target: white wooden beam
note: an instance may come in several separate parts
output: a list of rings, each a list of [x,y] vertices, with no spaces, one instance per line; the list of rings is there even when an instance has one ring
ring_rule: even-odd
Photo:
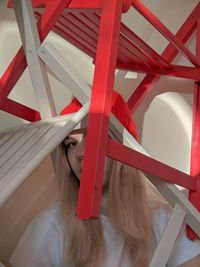
[[[182,227],[186,213],[179,203],[178,202],[175,206],[165,230],[161,238],[157,248],[154,254],[150,264],[149,267],[163,267],[167,266],[167,263],[173,248],[177,239],[177,237]]]
[[[33,11],[32,7],[31,0],[13,0],[13,5],[15,12],[16,18],[18,25],[26,58],[29,71],[36,97],[38,108],[42,118],[43,119],[49,118],[56,115],[56,113],[53,99],[47,74],[44,63],[41,61],[37,54],[37,50],[40,45],[40,41],[37,29],[36,22]]]

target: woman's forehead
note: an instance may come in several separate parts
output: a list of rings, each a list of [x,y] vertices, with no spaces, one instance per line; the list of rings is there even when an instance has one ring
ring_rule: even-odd
[[[73,130],[68,136],[68,138],[73,138],[79,141],[81,141],[84,135],[85,136],[87,132],[87,129],[85,128],[83,129]]]
[[[76,139],[77,141],[81,141],[83,137],[83,134],[81,133],[75,133],[73,134],[69,134],[68,138]]]

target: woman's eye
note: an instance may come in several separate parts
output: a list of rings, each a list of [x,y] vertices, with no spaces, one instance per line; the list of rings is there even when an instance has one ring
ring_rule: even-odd
[[[77,144],[79,142],[75,141],[70,141],[67,145],[68,150],[70,148],[74,148]]]

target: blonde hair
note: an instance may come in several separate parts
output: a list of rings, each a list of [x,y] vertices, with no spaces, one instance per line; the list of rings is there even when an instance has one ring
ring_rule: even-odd
[[[146,180],[144,175],[140,171],[116,161],[114,161],[110,179],[108,180],[109,215],[111,223],[115,229],[124,239],[131,263],[139,267],[147,267],[152,255],[152,242],[154,242],[154,237],[152,221],[152,211],[160,202],[159,194],[155,193]],[[65,258],[66,262],[73,263],[75,267],[100,267],[106,255],[104,244],[103,229],[100,219],[81,220],[76,217],[76,210],[79,186],[79,182],[77,178],[70,169],[66,157],[64,143],[59,146],[60,159],[60,163],[56,173],[58,178],[60,193],[60,199],[64,221],[66,225],[67,245]]]

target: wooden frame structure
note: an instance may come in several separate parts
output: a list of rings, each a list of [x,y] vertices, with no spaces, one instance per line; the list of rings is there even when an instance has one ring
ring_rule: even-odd
[[[18,175],[25,178],[65,137],[88,113],[88,128],[86,140],[86,148],[77,209],[77,214],[80,218],[85,219],[98,216],[101,195],[104,164],[106,155],[144,171],[149,179],[174,207],[170,220],[150,265],[152,267],[165,266],[180,230],[185,221],[189,226],[188,235],[193,240],[200,234],[200,165],[198,155],[200,147],[200,131],[198,126],[200,122],[199,91],[200,59],[199,54],[200,22],[199,18],[200,8],[200,2],[186,20],[175,36],[138,0],[115,0],[111,1],[101,0],[92,1],[70,0],[33,0],[33,9],[30,0],[12,0],[23,44],[0,80],[0,108],[4,111],[32,122],[42,119],[41,122],[34,123],[30,126],[25,126],[21,129],[16,129],[11,133],[2,133],[0,152],[0,186],[6,190],[6,184],[14,178],[16,167],[18,167]],[[167,75],[194,80],[194,96],[191,171],[190,176],[149,157],[144,150],[111,113],[111,103],[115,68],[133,71],[148,73],[128,101],[129,109],[134,112],[162,75]],[[68,63],[63,60],[62,55],[50,44],[41,44],[51,29],[93,58],[95,65],[94,81],[92,90],[81,80],[79,76]],[[121,22],[121,15],[129,10],[129,8],[134,8],[152,24],[169,42],[161,56],[148,45],[144,41]],[[51,69],[59,80],[70,87],[73,94],[83,104],[83,108],[76,114],[62,119],[57,118],[47,119],[56,116],[53,100],[45,68],[45,64]],[[20,77],[27,65],[28,66],[38,102],[38,112],[7,98],[13,87]],[[184,44],[195,30],[197,43],[196,55],[192,54]],[[179,52],[192,63],[193,67],[175,65],[171,63],[174,58]],[[177,188],[175,184],[180,185],[190,190],[189,200]],[[125,145],[113,140],[108,137],[109,130],[114,138],[121,142],[125,140]],[[93,166],[88,167],[86,162],[94,162]],[[49,131],[49,125],[53,125],[52,132]],[[12,147],[12,142],[16,144],[16,139],[18,146]],[[109,129],[109,117],[111,118],[111,124]],[[55,141],[50,144],[50,139]],[[36,127],[40,132],[35,131]],[[15,188],[20,184],[16,184]]]

